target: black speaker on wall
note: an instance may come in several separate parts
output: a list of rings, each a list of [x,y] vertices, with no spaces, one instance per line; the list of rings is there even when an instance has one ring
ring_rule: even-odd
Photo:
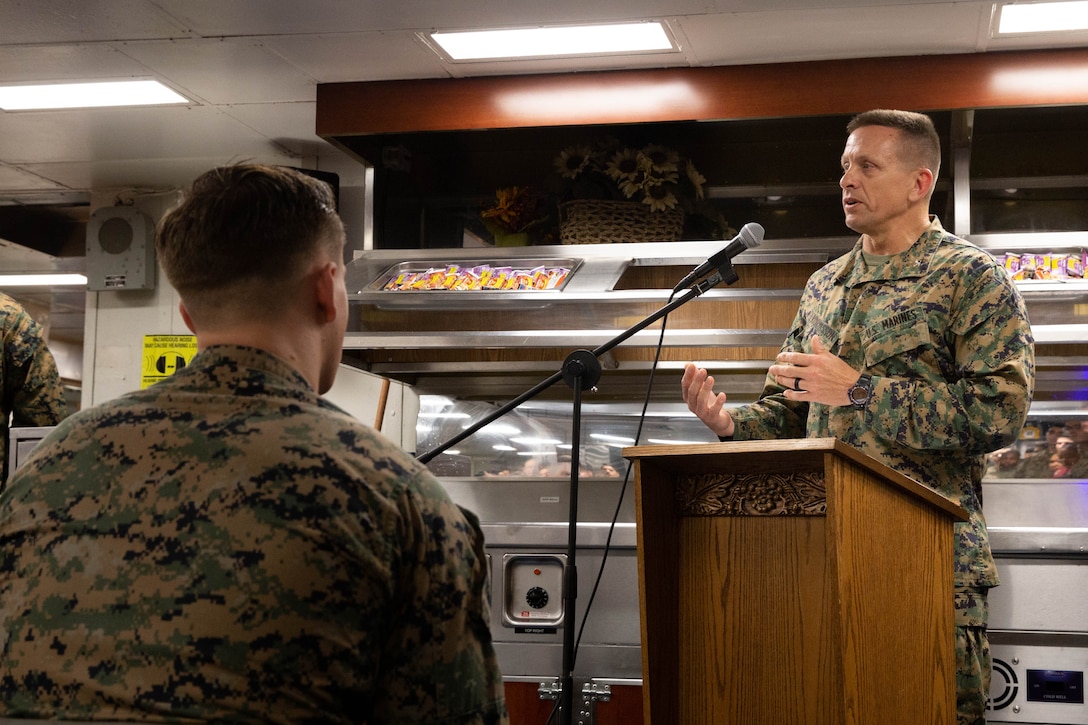
[[[155,285],[156,264],[153,245],[154,225],[149,217],[130,207],[118,206],[100,208],[91,213],[87,227],[86,268],[89,290],[153,289]]]

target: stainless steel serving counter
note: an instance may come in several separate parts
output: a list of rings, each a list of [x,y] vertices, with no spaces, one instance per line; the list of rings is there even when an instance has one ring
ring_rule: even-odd
[[[563,577],[568,542],[569,478],[550,478],[477,477],[441,479],[454,500],[478,514],[486,539],[493,582],[491,631],[506,682],[536,683],[542,700],[557,696],[563,665]],[[620,478],[588,477],[580,482],[576,558],[577,577],[574,627],[580,634],[574,669],[574,693],[581,701],[577,722],[589,725],[596,721],[595,713],[615,687],[640,687],[642,675],[641,644],[633,481],[625,491]]]
[[[1088,481],[999,480],[984,483],[985,508],[1002,584],[990,594],[990,634],[994,664],[989,723],[1042,723],[1052,725],[1088,725],[1088,709],[1084,702],[1083,684],[1088,665]],[[561,669],[562,622],[558,608],[567,535],[567,479],[474,478],[442,479],[454,499],[480,515],[490,555],[494,587],[492,632],[505,675],[513,681],[539,681],[545,694]],[[586,692],[599,682],[618,681],[637,683],[642,675],[633,490],[626,491],[620,503],[621,480],[592,478],[583,480],[579,491],[577,628],[586,625],[577,661],[576,690]],[[611,520],[618,506],[619,514],[598,591],[590,607],[589,598],[602,563]],[[585,722],[592,722],[592,702],[583,704],[591,714]]]

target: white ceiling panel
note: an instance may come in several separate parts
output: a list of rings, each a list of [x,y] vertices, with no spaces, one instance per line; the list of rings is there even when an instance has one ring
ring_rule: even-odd
[[[310,102],[267,104],[247,104],[228,107],[221,109],[224,113],[234,118],[261,136],[300,156],[317,156],[327,153],[334,147],[316,134],[316,102]]]
[[[50,180],[36,175],[24,169],[0,164],[0,191],[51,191],[65,188]]]
[[[301,35],[340,32],[350,32],[395,26],[405,16],[413,1],[392,3],[381,0],[313,0],[306,2],[291,0],[189,0],[183,2],[168,2],[164,0],[162,6],[196,32],[205,37],[228,36],[251,36],[297,34]]]
[[[105,191],[125,189],[171,193],[186,186],[199,175],[217,166],[234,163],[248,162],[299,166],[299,157],[284,153],[277,153],[271,148],[261,153],[224,153],[202,157],[196,156],[181,158],[159,157],[137,160],[98,161],[78,163],[33,164],[28,166],[29,170],[59,181],[72,188],[93,188],[99,191]]]
[[[869,46],[878,39],[882,42],[881,56],[974,52],[977,48],[979,7],[977,3],[935,5],[927,11],[924,24],[912,9],[901,7],[874,7],[861,14],[849,9],[804,10],[786,14],[770,12],[754,12],[715,16],[692,23],[685,19],[682,24],[685,34],[699,51],[699,65],[716,65],[837,59],[857,57],[856,48]],[[827,43],[828,36],[834,36],[838,42],[833,45]],[[897,29],[896,34],[887,34],[889,26]]]
[[[121,38],[136,39],[183,37],[188,34],[184,26],[174,21],[155,4],[146,0],[3,0],[0,4],[0,44],[81,43],[112,40]]]
[[[232,117],[213,107],[197,107],[180,108],[144,108],[98,109],[53,113],[26,112],[3,114],[4,133],[0,133],[0,160],[10,163],[29,165],[38,162],[59,162],[113,160],[146,160],[150,163],[162,158],[231,154],[256,155],[272,150],[272,143]]]
[[[455,29],[551,23],[594,22],[660,17],[675,14],[699,14],[707,12],[708,4],[703,0],[596,0],[589,2],[582,0],[476,0],[472,2],[437,0],[311,0],[305,3],[294,0],[189,0],[185,2],[168,2],[164,0],[160,4],[184,24],[203,36],[268,35],[295,34],[299,35],[378,30],[431,29]]]
[[[417,39],[411,31],[385,31],[364,33],[343,33],[314,36],[277,36],[263,39],[264,45],[310,75],[326,83],[355,81],[362,77],[372,80],[395,80],[446,76],[447,72],[438,56]]]
[[[93,80],[105,80],[150,75],[148,69],[142,64],[107,44],[94,44],[0,46],[0,80],[6,82],[16,80],[22,83],[60,81],[71,82]]]
[[[249,39],[188,39],[169,43],[153,42],[124,43],[123,51],[147,66],[151,70],[172,82],[177,89],[190,91],[208,103],[217,104],[311,101],[316,98],[316,81],[257,42]]]

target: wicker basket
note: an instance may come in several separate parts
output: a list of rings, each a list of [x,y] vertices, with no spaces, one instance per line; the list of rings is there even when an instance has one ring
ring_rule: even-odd
[[[663,241],[677,241],[683,232],[684,212],[678,208],[662,211],[653,211],[647,205],[637,202],[592,200],[587,199],[565,202],[559,205],[559,216],[560,240],[562,244],[584,244]]]

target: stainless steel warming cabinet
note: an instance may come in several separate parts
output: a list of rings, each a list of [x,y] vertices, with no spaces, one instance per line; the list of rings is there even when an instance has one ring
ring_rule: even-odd
[[[1085,702],[1085,675],[1088,671],[1088,480],[1030,480],[1003,479],[986,482],[984,503],[1002,583],[990,596],[990,637],[993,664],[990,723],[1019,723],[1088,724],[1088,706]]]

